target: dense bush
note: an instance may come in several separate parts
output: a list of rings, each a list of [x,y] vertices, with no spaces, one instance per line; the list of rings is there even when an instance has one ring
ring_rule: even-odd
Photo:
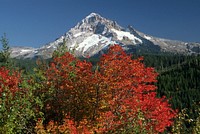
[[[29,133],[34,131],[33,126],[34,128],[33,120],[35,116],[35,114],[33,110],[34,98],[31,89],[25,89],[26,85],[23,81],[19,72],[12,70],[12,71],[5,68],[6,67],[1,67],[0,70],[0,132],[3,133],[7,134],[14,133],[20,133],[24,132],[25,133]]]
[[[141,58],[134,60],[122,50],[121,46],[115,45],[110,48],[108,54],[104,55],[101,59],[95,70],[93,71],[91,63],[79,60],[69,53],[65,53],[63,56],[55,57],[48,68],[45,73],[46,81],[46,86],[44,86],[43,92],[49,92],[51,89],[51,96],[44,104],[45,118],[44,122],[48,123],[54,121],[60,124],[66,116],[76,124],[75,126],[80,127],[83,121],[88,123],[86,125],[88,131],[94,131],[102,133],[138,133],[142,132],[149,133],[149,132],[154,133],[163,132],[165,128],[171,125],[173,117],[175,117],[175,112],[170,107],[166,99],[164,98],[156,98],[155,85],[157,74],[152,68],[146,68],[141,62]]]

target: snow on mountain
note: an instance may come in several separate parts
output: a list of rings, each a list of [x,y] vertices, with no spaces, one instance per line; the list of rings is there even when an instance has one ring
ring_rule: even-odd
[[[35,57],[33,56],[37,53],[37,49],[36,49],[29,47],[12,47],[11,50],[12,54],[11,52],[11,57],[20,58],[30,58]]]
[[[118,44],[122,45],[124,49],[132,51],[131,47],[139,51],[152,52],[157,52],[164,51],[178,53],[197,53],[197,49],[200,45],[199,43],[187,43],[179,41],[176,41],[154,37],[143,33],[136,30],[130,26],[126,29],[117,24],[117,22],[102,17],[96,13],[92,13],[78,23],[78,24],[56,40],[45,45],[40,48],[35,49],[31,48],[13,48],[12,57],[21,58],[33,58],[37,56],[41,56],[44,58],[51,58],[52,54],[56,48],[60,45],[65,41],[68,49],[75,50],[75,56],[81,56],[85,57],[90,56],[97,54],[108,47],[110,45],[114,44]]]
[[[146,35],[144,35],[144,38],[148,40],[151,40],[151,37]]]
[[[120,41],[123,40],[124,37],[126,37],[133,41],[134,44],[138,44],[136,43],[136,39],[139,43],[142,43],[142,40],[136,37],[132,34],[129,32],[121,31],[114,29],[110,29],[117,34],[118,41],[119,39]]]
[[[111,42],[112,44],[111,38],[108,38],[100,35],[94,34],[90,36],[83,40],[83,42],[81,42],[77,48],[77,50],[79,50],[83,49],[82,51],[84,52],[91,47],[92,47],[98,44],[103,44],[101,45],[108,46]],[[113,43],[114,45],[114,42]]]

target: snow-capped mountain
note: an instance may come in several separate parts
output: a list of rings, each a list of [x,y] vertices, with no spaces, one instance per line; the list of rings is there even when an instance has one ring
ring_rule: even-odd
[[[33,58],[37,52],[37,49],[29,47],[11,47],[11,57],[16,58]]]
[[[134,29],[133,27],[129,26],[127,28],[123,28],[114,21],[101,17],[100,15],[95,13],[91,13],[74,27],[72,28],[66,33],[52,42],[47,44],[40,48],[35,49],[31,48],[23,47],[12,48],[12,52],[11,56],[17,58],[33,58],[38,56],[42,56],[44,58],[50,58],[54,50],[65,41],[68,49],[74,50],[75,55],[84,57],[91,56],[95,55],[107,49],[109,45],[118,44],[122,45],[124,49],[130,52],[133,51],[157,52],[166,51],[166,52],[181,53],[189,54],[193,53],[197,53],[197,49],[200,45],[199,43],[187,43],[179,41],[175,41],[166,39],[163,39],[147,35]]]

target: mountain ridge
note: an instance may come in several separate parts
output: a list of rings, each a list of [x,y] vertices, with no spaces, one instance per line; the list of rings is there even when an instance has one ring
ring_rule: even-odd
[[[193,43],[173,40],[160,38],[149,35],[143,33],[138,31],[131,26],[124,28],[122,26],[118,25],[116,21],[113,21],[105,18],[96,13],[91,13],[79,22],[72,28],[70,30],[54,41],[46,44],[39,48],[21,47],[13,47],[11,55],[13,58],[32,58],[36,57],[51,58],[54,51],[60,45],[65,41],[68,49],[75,50],[74,54],[79,57],[90,57],[95,55],[108,48],[108,46],[114,44],[118,44],[122,46],[126,50],[136,50],[150,52],[167,52],[187,54],[199,53],[200,43]]]

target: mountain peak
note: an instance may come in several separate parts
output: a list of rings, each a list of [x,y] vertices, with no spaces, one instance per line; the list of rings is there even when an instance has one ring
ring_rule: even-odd
[[[82,23],[94,23],[98,21],[105,20],[105,18],[101,17],[99,14],[95,13],[91,13],[87,16],[86,17],[86,18],[82,20]]]
[[[44,58],[51,58],[52,54],[60,44],[62,44],[64,39],[67,43],[67,48],[74,50],[74,54],[77,56],[82,56],[84,57],[97,55],[107,49],[109,45],[115,44],[119,44],[123,46],[123,48],[130,52],[134,51],[142,52],[140,51],[147,52],[159,52],[163,51],[166,52],[183,53],[190,54],[195,53],[199,53],[198,49],[199,51],[200,44],[196,43],[190,43],[180,42],[169,40],[159,38],[148,35],[143,33],[136,30],[130,26],[126,29],[117,24],[117,22],[100,16],[99,14],[92,12],[81,21],[74,27],[72,28],[66,33],[62,36],[58,38],[54,41],[47,44],[42,47],[37,49],[21,48],[14,48],[12,53],[12,57],[27,58],[41,56]]]
[[[97,16],[100,17],[102,17],[98,14],[93,12],[89,14],[86,18],[97,17]]]
[[[84,30],[88,29],[92,30],[90,29],[96,29],[94,28],[101,27],[101,28],[104,27],[110,28],[112,27],[119,30],[123,28],[122,27],[118,25],[116,21],[113,21],[103,17],[97,13],[91,12],[93,13],[91,13],[83,19],[82,20],[82,21],[78,23],[75,27],[76,28],[80,29],[81,27],[82,31],[84,28]]]

